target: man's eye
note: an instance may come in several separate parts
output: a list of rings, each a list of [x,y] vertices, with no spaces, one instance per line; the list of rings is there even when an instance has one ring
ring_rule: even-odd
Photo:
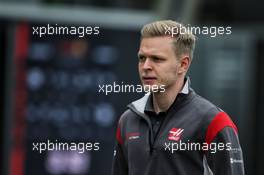
[[[153,57],[152,59],[157,62],[163,61],[165,60],[159,57]]]
[[[145,59],[145,57],[143,56],[139,56],[138,59],[140,62],[144,61]]]

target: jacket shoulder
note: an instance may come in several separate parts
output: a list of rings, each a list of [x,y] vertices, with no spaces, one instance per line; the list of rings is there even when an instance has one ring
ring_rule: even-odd
[[[201,118],[201,127],[204,139],[207,143],[211,143],[211,142],[216,136],[219,133],[225,128],[228,127],[232,128],[236,131],[237,131],[237,127],[236,126],[233,122],[229,115],[217,106],[213,104],[213,103],[198,95],[197,96],[194,101],[195,105],[194,105]]]
[[[220,112],[222,112],[224,111],[217,106],[208,100],[198,95],[197,94],[192,102],[192,105],[196,113],[204,119],[202,120],[207,120],[211,121],[214,117],[216,115]]]
[[[136,114],[130,109],[128,109],[124,111],[121,115],[118,122],[118,126],[121,127],[125,127],[123,126],[127,125],[128,122],[136,117]]]

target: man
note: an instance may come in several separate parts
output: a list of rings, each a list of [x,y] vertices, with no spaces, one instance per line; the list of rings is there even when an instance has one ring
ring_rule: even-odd
[[[150,23],[144,26],[141,31],[141,41],[138,53],[138,70],[142,84],[149,87],[158,86],[160,90],[149,93],[142,98],[128,105],[128,110],[124,112],[119,121],[116,135],[117,143],[114,155],[112,175],[202,175],[206,174],[223,175],[243,175],[244,171],[242,153],[238,138],[237,128],[226,113],[208,101],[196,94],[190,87],[190,81],[186,74],[192,61],[195,44],[195,36],[187,31],[181,30],[183,24],[168,20]],[[171,35],[173,31],[178,31],[175,35]]]

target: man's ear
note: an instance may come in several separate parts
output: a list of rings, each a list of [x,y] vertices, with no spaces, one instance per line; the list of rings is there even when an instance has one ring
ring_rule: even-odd
[[[180,60],[179,65],[180,63],[179,68],[179,72],[180,74],[185,73],[188,71],[191,61],[189,56],[187,55],[183,55]]]

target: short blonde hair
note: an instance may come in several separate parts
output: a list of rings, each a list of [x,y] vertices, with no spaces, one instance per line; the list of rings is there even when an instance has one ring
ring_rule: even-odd
[[[178,32],[183,28],[187,29],[184,25],[175,21],[169,20],[160,20],[162,21],[157,21],[144,25],[142,29],[141,30],[141,38],[161,36],[166,36],[168,35],[175,39],[173,43],[176,57],[180,57],[183,54],[188,54],[190,58],[190,60],[192,60],[195,47],[195,45],[196,37],[190,31],[186,30],[183,32]],[[177,31],[173,36],[171,30],[167,29],[172,29]]]

